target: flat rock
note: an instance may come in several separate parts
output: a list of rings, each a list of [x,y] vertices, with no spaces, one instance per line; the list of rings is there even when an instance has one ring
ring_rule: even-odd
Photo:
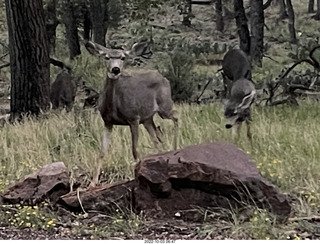
[[[286,219],[290,213],[291,207],[286,196],[279,192],[276,186],[275,186],[262,177],[252,160],[249,156],[232,144],[214,143],[207,143],[205,144],[190,146],[183,149],[149,156],[141,160],[136,167],[135,172],[135,177],[137,181],[137,185],[134,190],[134,204],[137,211],[142,211],[154,213],[165,212],[171,213],[180,210],[190,209],[195,206],[208,207],[221,207],[228,208],[245,204],[252,204],[269,209],[281,220]]]
[[[40,202],[47,198],[48,198],[54,203],[58,200],[60,196],[65,194],[70,191],[69,180],[69,175],[66,167],[63,162],[55,162],[44,166],[35,172],[28,175],[25,178],[10,186],[9,186],[2,196],[2,201],[5,203],[10,203],[14,204],[18,203],[29,204],[35,204]]]
[[[105,213],[114,213],[118,209],[131,209],[132,203],[132,190],[135,185],[135,180],[125,181],[112,184],[106,184],[99,186],[81,190],[67,194],[61,197],[58,203],[62,205],[71,210],[81,211],[80,200],[83,207],[86,211],[93,210]]]

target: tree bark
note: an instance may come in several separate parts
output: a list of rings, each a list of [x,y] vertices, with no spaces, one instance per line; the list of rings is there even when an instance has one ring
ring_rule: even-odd
[[[50,78],[49,48],[45,25],[44,13],[42,0],[5,0],[9,36],[11,77],[11,114],[10,119],[12,122],[18,119],[22,119],[22,115],[38,115],[49,108]]]
[[[93,41],[97,43],[104,46],[106,45],[106,35],[108,27],[108,0],[90,0],[90,7],[91,17],[93,36]]]
[[[289,19],[288,26],[290,34],[290,42],[293,43],[297,43],[296,33],[295,28],[295,17],[293,8],[291,0],[286,0],[287,7],[288,11],[288,15]]]
[[[234,9],[236,22],[237,28],[238,33],[240,41],[240,49],[241,49],[248,55],[250,55],[250,44],[251,46],[250,40],[250,36],[247,22],[247,17],[246,17],[244,8],[243,4],[243,0],[234,0]]]
[[[308,7],[308,13],[313,13],[314,11],[314,0],[309,0]]]
[[[215,4],[216,10],[216,27],[218,31],[223,32],[224,28],[224,22],[222,14],[222,1],[220,0],[216,0],[216,6]]]
[[[262,66],[263,50],[264,26],[264,17],[263,4],[263,0],[252,0],[250,1],[251,9],[251,16],[250,20],[251,24],[251,38],[250,53],[252,61],[254,61],[257,65]]]
[[[65,0],[64,3],[65,9],[64,7],[63,20],[65,25],[66,33],[66,37],[69,49],[69,55],[70,59],[74,59],[77,56],[81,54],[79,39],[78,34],[77,24],[75,16],[74,8],[74,4],[73,1],[67,0]]]

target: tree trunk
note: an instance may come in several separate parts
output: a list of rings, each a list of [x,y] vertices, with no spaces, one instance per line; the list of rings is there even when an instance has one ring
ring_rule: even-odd
[[[183,12],[183,19],[182,24],[189,27],[191,26],[191,22],[192,10],[192,0],[185,0],[185,8],[186,10],[184,14]]]
[[[10,120],[22,119],[22,115],[27,114],[38,115],[49,108],[50,75],[48,42],[45,25],[44,13],[42,0],[5,0],[9,36],[10,54],[11,78],[11,113]]]
[[[264,10],[268,8],[269,6],[270,8],[271,3],[272,5],[273,0],[267,0],[267,1],[263,6],[263,8]]]
[[[63,20],[65,25],[66,33],[66,37],[69,49],[69,55],[70,59],[74,59],[77,56],[81,54],[79,39],[78,34],[77,24],[74,11],[74,6],[73,2],[69,0],[65,0],[64,3],[65,9],[64,7]]]
[[[317,0],[317,9],[315,17],[316,20],[320,20],[320,0]]]
[[[250,55],[250,44],[251,46],[250,40],[250,36],[247,22],[247,17],[246,17],[244,8],[243,4],[243,0],[234,0],[234,9],[236,22],[237,28],[238,33],[240,41],[240,49],[241,49],[248,55]]]
[[[59,22],[56,15],[56,4],[57,0],[49,0],[51,1],[47,4],[47,9],[46,7],[45,11],[46,29],[49,42],[50,52],[50,53],[54,53],[55,51],[56,30],[56,29],[58,25],[59,23]]]
[[[218,31],[223,32],[224,28],[224,23],[222,13],[222,2],[221,0],[217,0],[216,3],[215,8],[216,6],[216,27]]]
[[[279,0],[280,9],[279,16],[280,19],[284,19],[288,17],[288,12],[287,14],[285,0]]]
[[[94,42],[104,46],[106,45],[106,35],[108,27],[108,2],[110,1],[102,0],[90,0],[90,7],[91,17],[93,36]]]
[[[84,31],[83,33],[83,37],[85,40],[89,40],[91,39],[91,35],[90,34],[92,26],[90,18],[90,12],[86,4],[84,3],[82,7],[83,23],[83,27]]]
[[[251,16],[250,20],[251,24],[251,38],[250,53],[252,61],[253,61],[260,66],[262,65],[263,51],[264,26],[264,17],[263,4],[263,0],[252,0],[250,1],[251,9]]]
[[[288,11],[288,15],[289,19],[288,26],[290,34],[290,42],[296,44],[294,43],[298,43],[297,42],[295,27],[295,17],[293,8],[291,0],[286,0],[287,7]]]
[[[313,13],[314,11],[314,0],[309,0],[308,7],[308,13]]]

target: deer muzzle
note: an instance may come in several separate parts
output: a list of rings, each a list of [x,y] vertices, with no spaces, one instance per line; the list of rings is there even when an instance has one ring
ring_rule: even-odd
[[[112,71],[110,72],[116,75],[118,75],[120,72],[120,68],[118,67],[114,67],[110,70]]]

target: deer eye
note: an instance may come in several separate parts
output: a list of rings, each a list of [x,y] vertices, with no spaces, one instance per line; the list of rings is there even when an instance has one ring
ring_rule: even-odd
[[[106,61],[107,60],[110,60],[110,57],[109,56],[105,56]]]
[[[125,59],[124,55],[122,58],[121,56],[121,60],[124,61]]]

